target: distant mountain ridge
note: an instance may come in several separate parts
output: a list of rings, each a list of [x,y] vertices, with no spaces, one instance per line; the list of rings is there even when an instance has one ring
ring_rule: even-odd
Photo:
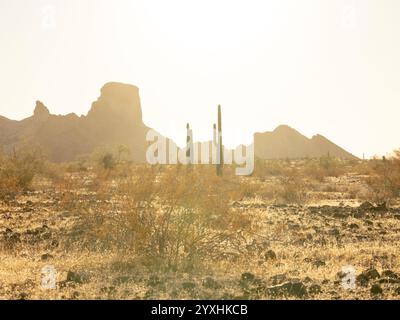
[[[101,90],[101,94],[97,101],[93,103],[87,115],[79,117],[73,113],[62,116],[52,115],[42,102],[37,101],[33,116],[20,121],[10,120],[4,117],[0,119],[0,145],[7,151],[19,145],[27,145],[39,147],[45,151],[51,160],[59,162],[73,160],[78,156],[91,153],[97,148],[118,145],[126,145],[131,152],[132,161],[144,162],[147,145],[146,134],[149,128],[145,126],[142,120],[142,112],[139,95],[139,89],[132,85],[117,83],[107,83]]]
[[[307,157],[314,158],[328,155],[344,159],[356,159],[358,158],[335,144],[323,136],[321,135],[315,135],[310,139],[300,133],[294,129],[286,125],[280,125],[273,132],[255,133],[254,137],[255,151],[255,156],[262,159],[266,159],[303,158]]]
[[[11,120],[0,116],[0,146],[5,152],[10,151],[15,147],[26,145],[39,147],[46,152],[50,160],[58,162],[75,160],[78,156],[90,154],[97,148],[124,145],[128,147],[133,161],[145,163],[147,146],[146,135],[149,129],[143,122],[139,90],[135,85],[112,82],[102,86],[100,97],[93,103],[87,115],[79,117],[73,113],[66,115],[53,115],[42,102],[37,100],[33,115],[20,121]],[[291,158],[318,157],[329,154],[340,158],[355,159],[356,157],[333,143],[321,135],[317,135],[309,139],[288,126],[280,126],[272,132],[258,133],[254,134],[255,156],[264,159]]]

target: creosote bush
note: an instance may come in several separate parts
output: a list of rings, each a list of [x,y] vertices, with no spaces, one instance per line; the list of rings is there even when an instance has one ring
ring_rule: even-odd
[[[215,176],[215,169],[200,166],[186,167],[174,166],[168,167],[146,166],[130,167],[131,172],[126,178],[119,180],[116,189],[101,190],[110,196],[109,202],[103,206],[82,208],[81,213],[82,219],[76,239],[91,249],[107,249],[116,248],[127,251],[136,256],[141,263],[152,268],[168,270],[181,270],[190,271],[213,259],[218,259],[227,247],[234,246],[237,241],[253,228],[251,221],[245,214],[237,212],[231,208],[230,204],[238,194],[235,190],[235,183],[230,176],[222,177]]]
[[[19,192],[28,190],[31,186],[34,177],[44,169],[44,158],[39,151],[16,151],[11,154],[0,154],[0,198],[16,196]]]
[[[381,159],[375,158],[369,162],[372,172],[370,176],[366,180],[370,190],[370,194],[371,200],[377,203],[386,202],[390,202],[400,196],[400,150],[397,151],[396,150],[393,157]]]

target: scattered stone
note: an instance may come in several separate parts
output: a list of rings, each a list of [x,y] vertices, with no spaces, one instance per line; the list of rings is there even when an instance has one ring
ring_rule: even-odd
[[[364,211],[358,211],[353,214],[354,218],[361,219],[365,217],[366,216]]]
[[[63,281],[61,281],[57,283],[57,287],[61,289],[66,288],[70,283],[65,280]]]
[[[59,246],[59,242],[58,241],[54,239],[54,240],[51,241],[50,245],[55,248]]]
[[[369,283],[369,280],[367,276],[363,274],[361,274],[356,277],[356,284],[363,287],[367,287]]]
[[[3,234],[3,235],[5,242],[9,245],[14,245],[21,242],[20,235],[21,237],[20,233],[16,232],[15,232],[11,229],[7,228]]]
[[[67,278],[67,282],[70,282],[78,284],[86,283],[90,280],[88,278],[85,274],[81,274],[76,272],[70,271],[68,271]]]
[[[282,283],[288,280],[285,274],[277,274],[279,275],[272,276],[270,279],[271,282],[274,286]]]
[[[396,284],[400,283],[400,279],[388,278],[381,278],[378,282],[381,284]]]
[[[298,298],[303,298],[308,295],[307,294],[307,289],[305,285],[301,282],[297,281],[291,281],[283,284],[270,287],[266,289],[267,294],[271,295],[272,296],[290,296]]]
[[[376,284],[374,284],[371,288],[370,292],[371,292],[372,295],[379,295],[383,293],[383,291],[380,285]]]
[[[384,270],[381,275],[382,277],[395,279],[399,279],[400,277],[396,273],[391,270]]]
[[[47,261],[54,258],[53,255],[52,255],[48,253],[45,254],[44,253],[41,257],[42,262],[43,261]]]
[[[380,278],[380,275],[378,271],[374,268],[370,268],[370,269],[364,271],[359,275],[356,278],[356,283],[361,286],[366,287],[367,287],[370,281],[373,280]]]
[[[23,292],[19,294],[19,300],[27,300],[29,296],[29,294],[24,292]]]
[[[314,284],[309,287],[308,292],[312,295],[320,294],[322,291],[321,286],[317,284]]]
[[[340,280],[341,280],[348,274],[342,271],[340,271],[336,274],[336,278]]]
[[[387,204],[388,203],[384,202],[379,204],[374,208],[375,210],[376,211],[386,211],[388,210],[387,205]]]
[[[380,275],[378,271],[374,268],[371,268],[367,270],[362,273],[370,280],[372,280],[380,278]]]
[[[361,210],[365,210],[367,211],[369,210],[373,210],[375,208],[373,204],[367,201],[363,202],[358,208]]]
[[[241,282],[244,283],[249,283],[254,282],[255,278],[255,275],[251,273],[246,272],[241,275]]]
[[[318,259],[314,261],[313,264],[314,267],[318,268],[326,265],[327,264],[323,261],[319,259]]]
[[[269,250],[264,253],[264,258],[266,261],[269,260],[276,260],[277,257],[275,252],[273,250]]]
[[[379,283],[394,284],[400,283],[400,278],[396,273],[391,270],[384,270],[381,275],[381,280],[380,278]]]

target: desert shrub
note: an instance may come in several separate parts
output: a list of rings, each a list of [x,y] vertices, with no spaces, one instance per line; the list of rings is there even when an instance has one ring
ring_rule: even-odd
[[[379,159],[375,158],[369,162],[372,173],[370,177],[366,178],[366,182],[369,188],[371,200],[378,203],[381,202],[390,202],[400,196],[400,151],[395,151],[394,157]]]
[[[318,181],[322,181],[328,177],[337,177],[345,173],[345,168],[344,163],[340,160],[336,158],[327,156],[323,156],[317,160],[315,159],[309,159],[305,165],[303,169],[303,174],[314,179]]]
[[[288,171],[286,175],[279,177],[278,183],[276,188],[274,197],[276,202],[288,204],[302,204],[306,202],[307,198],[307,182],[301,174],[293,169]]]
[[[371,161],[367,160],[362,160],[364,161],[360,161],[352,166],[353,172],[357,173],[357,174],[366,176],[375,174],[374,173],[374,171],[371,165]]]
[[[146,267],[189,271],[212,259],[217,259],[228,246],[234,246],[240,234],[252,228],[249,218],[231,208],[230,203],[236,194],[233,189],[233,183],[225,178],[215,177],[215,168],[205,168],[198,166],[181,168],[177,166],[166,168],[150,166],[137,166],[132,171],[129,177],[119,182],[114,198],[119,200],[96,208],[86,207],[81,210],[81,220],[76,238],[86,246],[91,245],[91,249],[108,248],[116,247],[132,252]]]
[[[0,197],[14,196],[19,192],[28,190],[31,186],[34,177],[43,170],[44,164],[44,158],[39,151],[22,151],[18,152],[16,151],[9,155],[0,155]]]
[[[87,172],[90,165],[90,164],[89,160],[84,157],[80,157],[75,161],[67,164],[66,171],[70,173],[83,172]]]
[[[116,161],[113,154],[109,153],[106,153],[106,154],[102,156],[100,160],[101,164],[104,169],[109,170],[113,169],[115,166]]]
[[[291,164],[286,161],[278,160],[265,160],[257,158],[255,161],[255,167],[254,176],[261,178],[265,178],[269,176],[280,176],[285,174],[287,170],[290,165]]]

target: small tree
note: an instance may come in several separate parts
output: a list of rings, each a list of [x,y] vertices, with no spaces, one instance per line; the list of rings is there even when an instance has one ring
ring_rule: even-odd
[[[109,170],[113,169],[115,166],[115,160],[114,155],[110,153],[107,153],[102,157],[101,162],[102,164],[104,169]]]

